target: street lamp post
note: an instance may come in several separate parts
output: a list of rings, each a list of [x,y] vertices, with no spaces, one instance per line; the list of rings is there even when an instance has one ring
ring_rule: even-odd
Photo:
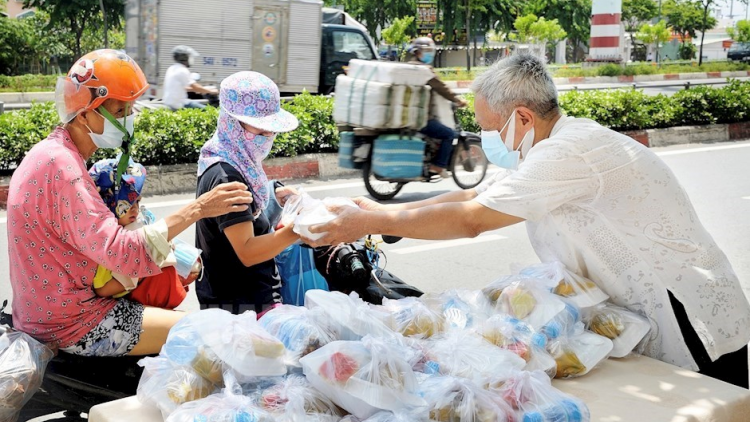
[[[467,72],[470,72],[471,69],[470,52],[470,0],[466,0],[466,50],[467,68]]]
[[[657,37],[656,44],[656,60],[657,66],[660,62],[660,56],[659,41]],[[657,23],[661,21],[662,19],[662,0],[658,0],[658,19]]]

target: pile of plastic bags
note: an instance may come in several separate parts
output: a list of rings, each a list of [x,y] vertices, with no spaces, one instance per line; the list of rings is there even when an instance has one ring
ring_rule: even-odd
[[[307,291],[304,307],[285,305],[271,310],[258,320],[252,311],[238,316],[216,309],[199,311],[184,318],[172,329],[159,357],[141,360],[145,370],[138,389],[139,400],[158,407],[167,421],[287,421],[408,422],[412,421],[463,422],[586,422],[591,419],[585,403],[552,387],[551,379],[583,376],[608,357],[622,357],[636,351],[651,328],[649,320],[625,309],[606,303],[607,297],[593,282],[572,273],[556,262],[531,266],[496,280],[480,291],[456,290],[414,298],[387,301],[376,307],[353,295],[317,290]]]
[[[0,421],[6,421],[11,422],[17,420],[21,410],[41,386],[45,370],[48,363],[53,357],[53,351],[24,333],[9,330],[4,326],[0,326]]]

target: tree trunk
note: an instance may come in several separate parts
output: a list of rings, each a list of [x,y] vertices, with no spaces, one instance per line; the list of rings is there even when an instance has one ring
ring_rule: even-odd
[[[107,16],[106,11],[104,5],[104,0],[99,0],[100,6],[102,12],[103,18],[104,42],[104,46],[105,48],[109,48],[108,41],[108,33]]]
[[[704,8],[704,12],[702,28],[700,48],[699,55],[699,64],[697,65],[701,66],[702,65],[703,55],[703,51],[704,41],[707,23],[707,19],[708,9],[711,3],[711,0],[708,0]]]

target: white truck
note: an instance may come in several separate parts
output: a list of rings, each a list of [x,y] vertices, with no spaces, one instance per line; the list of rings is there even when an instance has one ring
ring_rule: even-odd
[[[159,99],[166,69],[174,63],[171,51],[176,45],[189,45],[201,54],[190,71],[201,74],[201,84],[218,84],[228,76],[241,70],[253,70],[264,74],[276,82],[282,93],[297,93],[306,90],[313,93],[329,94],[335,85],[335,80],[351,59],[373,60],[377,58],[373,42],[359,24],[346,14],[324,9],[320,0],[126,0],[126,50],[142,67],[151,86],[146,96]],[[340,19],[340,24],[322,23],[328,21]]]

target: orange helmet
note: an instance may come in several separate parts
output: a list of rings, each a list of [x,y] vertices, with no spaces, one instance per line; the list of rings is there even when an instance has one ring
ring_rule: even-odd
[[[100,49],[87,54],[80,58],[72,67],[67,75],[58,79],[55,94],[58,113],[63,123],[69,122],[82,111],[96,109],[107,99],[111,98],[126,101],[133,101],[140,97],[148,88],[146,77],[136,62],[126,54],[116,50],[106,49]]]

